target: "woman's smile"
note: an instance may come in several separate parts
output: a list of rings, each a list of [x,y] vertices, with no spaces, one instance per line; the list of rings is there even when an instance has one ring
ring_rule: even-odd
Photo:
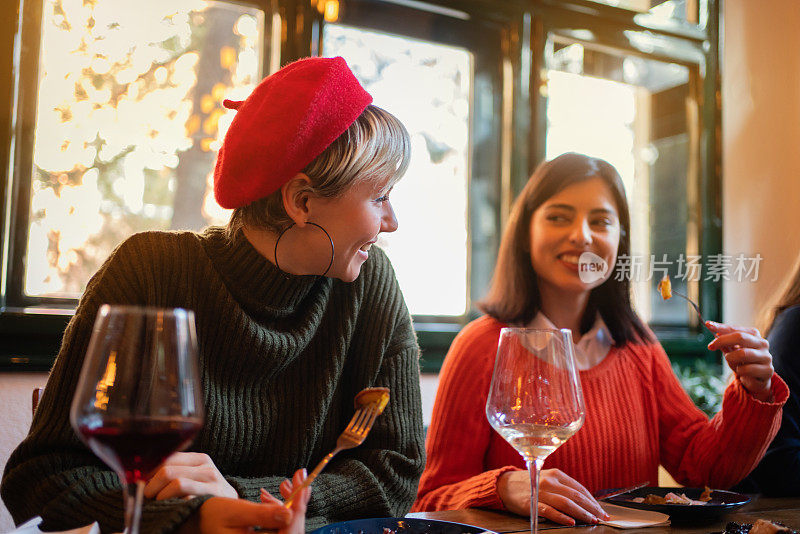
[[[581,255],[586,251],[571,251],[563,253],[557,255],[557,259],[568,269],[577,273],[579,269]]]

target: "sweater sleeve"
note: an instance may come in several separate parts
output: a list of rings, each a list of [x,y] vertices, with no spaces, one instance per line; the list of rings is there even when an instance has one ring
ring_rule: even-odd
[[[660,455],[662,464],[678,482],[687,486],[729,488],[749,473],[761,458],[778,429],[782,407],[788,396],[788,387],[776,373],[772,379],[773,402],[762,402],[752,397],[737,379],[733,380],[724,393],[722,410],[710,420],[691,401],[672,370],[667,356],[659,345],[652,345],[653,357],[653,392],[657,397],[660,443]]]
[[[800,345],[800,306],[794,306],[784,311],[774,323],[768,338],[776,372],[784,379],[792,393],[783,410],[781,427],[763,459],[748,479],[756,483],[760,492],[772,496],[793,496],[800,495],[800,358],[798,352]]]
[[[77,528],[98,520],[103,532],[120,532],[123,528],[124,509],[121,484],[116,474],[79,441],[70,425],[69,411],[98,308],[103,303],[141,303],[141,288],[137,271],[147,261],[134,238],[119,246],[90,281],[76,311],[65,332],[62,344],[28,435],[12,454],[6,466],[2,482],[2,497],[17,524],[38,514],[44,519],[40,527],[45,530]],[[171,532],[205,501],[199,498],[185,501],[173,500],[147,503],[143,508],[142,523],[143,532]]]
[[[340,452],[314,481],[307,514],[306,528],[312,529],[334,522],[367,517],[402,517],[408,512],[415,496],[419,479],[425,464],[424,438],[419,375],[419,350],[409,313],[388,260],[379,252],[381,259],[369,267],[375,270],[364,277],[378,279],[366,287],[364,325],[351,348],[353,373],[342,378],[349,383],[343,387],[358,390],[368,387],[387,387],[390,391],[390,400],[383,413],[377,418],[365,442],[356,448]],[[243,498],[258,500],[259,488],[264,487],[275,496],[282,478],[272,477],[262,478],[226,477]],[[376,355],[366,347],[384,346],[382,355]],[[352,395],[346,401],[352,411]]]
[[[485,317],[466,326],[454,340],[443,364],[426,445],[428,463],[421,480],[414,511],[423,511],[480,507],[504,509],[497,490],[497,480],[503,472],[519,469],[510,465],[485,471],[483,460],[489,447],[492,430],[486,419],[485,407],[491,380],[499,330]]]

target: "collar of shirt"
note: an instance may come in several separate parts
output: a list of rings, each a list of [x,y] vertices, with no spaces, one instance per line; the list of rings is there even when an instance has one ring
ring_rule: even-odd
[[[581,336],[580,340],[575,345],[575,349],[576,365],[579,370],[587,370],[599,364],[608,354],[614,342],[610,332],[599,314],[597,314],[595,321],[591,329]],[[558,329],[540,310],[529,326],[535,329]]]

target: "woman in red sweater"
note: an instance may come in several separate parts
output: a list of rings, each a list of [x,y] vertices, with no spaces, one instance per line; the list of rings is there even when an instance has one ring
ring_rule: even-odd
[[[492,286],[480,308],[487,314],[466,326],[454,340],[443,366],[427,441],[427,464],[413,509],[417,511],[482,507],[506,509],[521,515],[529,515],[530,481],[521,456],[492,429],[485,418],[485,406],[501,328],[508,325],[542,328],[569,328],[576,343],[576,355],[586,406],[586,419],[582,429],[546,459],[540,478],[539,515],[569,526],[576,521],[595,522],[606,516],[590,492],[657,480],[659,463],[681,484],[727,488],[742,479],[757,464],[778,429],[789,388],[773,371],[768,345],[756,330],[709,322],[705,323],[717,336],[708,349],[722,350],[736,377],[725,390],[722,411],[710,420],[696,408],[680,385],[660,344],[631,308],[628,278],[609,269],[600,279],[585,282],[579,275],[579,257],[588,251],[614,267],[618,255],[630,255],[630,220],[622,180],[615,169],[604,161],[571,152],[539,166],[517,200],[503,237]]]

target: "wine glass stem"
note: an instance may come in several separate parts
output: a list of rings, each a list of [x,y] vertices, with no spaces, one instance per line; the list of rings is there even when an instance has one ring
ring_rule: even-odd
[[[125,491],[125,534],[139,534],[140,528],[141,511],[143,499],[143,492],[145,485],[145,481],[140,480],[132,484],[127,484]]]
[[[526,463],[530,476],[531,484],[530,518],[531,534],[537,534],[538,530],[538,504],[539,482],[539,476],[543,463],[543,459],[535,459],[531,460],[527,460]]]

